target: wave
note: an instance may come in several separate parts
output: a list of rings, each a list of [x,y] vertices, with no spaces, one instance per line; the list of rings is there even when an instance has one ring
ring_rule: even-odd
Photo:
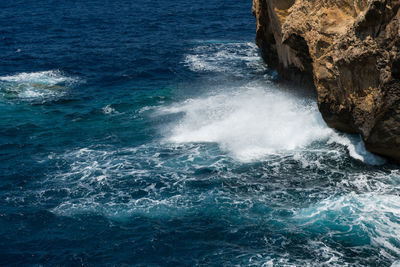
[[[24,72],[13,75],[3,76],[0,77],[0,93],[3,98],[8,99],[17,99],[30,101],[31,100],[42,100],[58,98],[64,95],[69,87],[75,84],[79,80],[76,78],[67,76],[58,70],[53,70],[47,71],[26,73]]]
[[[368,164],[377,166],[385,164],[387,161],[383,158],[370,152],[366,150],[364,143],[359,136],[340,134],[334,132],[327,143],[337,143],[345,146],[349,152],[349,155],[355,159],[359,160]]]
[[[327,145],[334,143],[346,146],[351,157],[369,164],[382,165],[385,161],[379,157],[367,152],[360,138],[337,133],[326,125],[322,118],[315,102],[309,99],[297,97],[290,93],[280,90],[270,83],[257,83],[248,84],[242,87],[212,90],[219,93],[193,99],[169,106],[160,108],[157,114],[180,114],[183,118],[175,123],[166,138],[167,142],[180,143],[217,142],[223,150],[227,151],[235,158],[244,162],[259,160],[269,155],[280,154],[290,154],[307,149],[313,142],[324,142],[327,150],[332,149]]]
[[[0,81],[14,82],[21,83],[39,83],[49,85],[54,85],[66,82],[73,82],[77,80],[71,77],[64,76],[61,71],[57,70],[53,70],[51,71],[46,71],[26,73],[25,72],[9,76],[2,76],[0,77]]]

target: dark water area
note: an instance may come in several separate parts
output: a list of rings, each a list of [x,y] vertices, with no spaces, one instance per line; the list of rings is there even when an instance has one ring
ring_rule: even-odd
[[[214,266],[398,266],[400,256],[400,170],[383,159],[367,152],[359,137],[339,133],[327,127],[320,116],[314,99],[300,95],[301,87],[288,89],[276,83],[276,73],[264,64],[254,43],[255,23],[251,13],[251,1],[135,1],[119,0],[29,1],[0,1],[0,266],[38,265],[51,266],[57,265]]]

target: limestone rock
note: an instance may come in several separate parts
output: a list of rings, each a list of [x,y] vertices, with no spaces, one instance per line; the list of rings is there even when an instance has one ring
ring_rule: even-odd
[[[329,126],[345,132],[361,134],[368,150],[400,161],[400,1],[384,0],[253,0],[253,10],[257,23],[256,42],[264,59],[269,65],[278,69],[281,77],[290,79],[294,76],[312,77],[318,96],[318,104],[323,117]]]

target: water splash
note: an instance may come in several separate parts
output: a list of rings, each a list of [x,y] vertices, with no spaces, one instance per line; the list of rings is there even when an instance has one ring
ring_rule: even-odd
[[[337,143],[346,146],[349,152],[350,156],[356,159],[371,165],[376,165],[376,166],[385,164],[387,161],[383,158],[368,151],[367,151],[364,143],[359,136],[340,134],[335,132],[331,136],[328,143]]]
[[[326,150],[329,143],[337,143],[346,146],[351,156],[366,163],[378,165],[385,163],[383,159],[366,151],[360,138],[338,133],[326,126],[314,101],[309,99],[297,97],[287,92],[281,91],[271,83],[259,82],[236,88],[219,89],[213,90],[220,93],[207,95],[202,97],[187,100],[182,103],[160,108],[158,114],[181,114],[183,118],[173,126],[166,138],[168,142],[180,143],[213,142],[219,144],[221,148],[227,151],[235,158],[241,161],[248,162],[262,159],[269,155],[278,154],[292,154],[299,150],[303,150],[314,142],[323,142],[327,143]]]

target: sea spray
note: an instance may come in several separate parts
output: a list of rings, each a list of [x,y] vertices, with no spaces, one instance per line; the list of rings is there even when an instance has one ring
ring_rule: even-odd
[[[311,99],[294,95],[289,92],[277,89],[272,83],[253,82],[239,88],[217,88],[213,93],[193,99],[189,99],[183,102],[160,108],[157,114],[182,114],[182,119],[173,126],[166,139],[171,142],[182,143],[195,142],[211,142],[218,143],[222,149],[227,151],[235,158],[241,161],[248,162],[264,158],[268,155],[279,154],[292,154],[297,150],[305,149],[314,142],[324,142],[331,143],[336,142],[347,147],[351,157],[367,163],[376,165],[383,164],[384,160],[366,151],[359,137],[340,134],[329,128],[323,120],[318,110],[316,103]]]

